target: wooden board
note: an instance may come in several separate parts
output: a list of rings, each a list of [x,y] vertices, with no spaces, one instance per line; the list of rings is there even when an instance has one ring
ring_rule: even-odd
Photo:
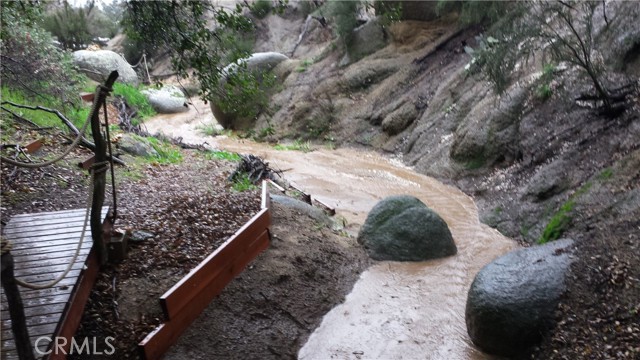
[[[14,258],[15,274],[18,279],[32,283],[45,283],[57,278],[66,268],[77,249],[85,219],[86,209],[78,209],[13,216],[5,227],[3,236],[13,244],[12,254]],[[70,338],[76,330],[90,290],[97,275],[97,262],[88,260],[92,258],[90,250],[92,246],[90,227],[87,223],[84,240],[79,255],[67,276],[52,288],[37,290],[20,287],[30,337],[33,342],[40,337],[66,336]],[[1,301],[1,319],[2,359],[17,359],[6,299],[3,289],[0,293]],[[102,217],[106,218],[109,208],[103,206]]]
[[[145,359],[160,359],[165,352],[176,342],[181,335],[209,304],[213,298],[222,292],[226,285],[239,275],[252,260],[268,247],[270,240],[271,213],[267,183],[263,181],[263,187],[261,203],[262,210],[251,219],[230,238],[206,258],[202,262],[161,297],[160,302],[165,315],[166,321],[149,334],[138,345],[141,355]]]

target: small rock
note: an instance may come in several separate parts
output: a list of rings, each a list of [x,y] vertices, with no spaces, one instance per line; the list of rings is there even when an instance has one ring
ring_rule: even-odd
[[[134,230],[131,234],[129,241],[133,243],[139,243],[155,237],[155,234],[152,233],[147,231],[141,230]]]

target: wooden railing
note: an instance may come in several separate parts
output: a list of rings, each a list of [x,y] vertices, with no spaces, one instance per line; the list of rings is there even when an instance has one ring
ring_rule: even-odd
[[[248,264],[260,253],[267,248],[270,242],[270,234],[271,214],[267,182],[262,183],[262,193],[261,210],[223,244],[206,258],[194,269],[160,297],[160,302],[166,321],[149,334],[138,345],[144,359],[151,360],[160,359],[165,352],[177,341],[180,336],[232,279],[241,273]]]

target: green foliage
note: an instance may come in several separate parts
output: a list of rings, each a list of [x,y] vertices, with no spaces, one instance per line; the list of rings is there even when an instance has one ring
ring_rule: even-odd
[[[573,209],[575,203],[573,200],[569,200],[561,206],[561,207],[554,215],[549,222],[545,228],[541,237],[538,241],[538,244],[542,244],[546,243],[550,241],[557,240],[565,231],[568,227],[572,219],[572,218],[569,214]]]
[[[402,20],[402,3],[398,2],[379,0],[374,0],[373,6],[375,10],[376,15],[380,17],[382,21],[382,24],[386,26],[399,21]]]
[[[224,70],[225,59],[238,59],[249,55],[246,48],[241,48],[233,39],[233,34],[249,33],[254,29],[251,21],[241,13],[247,5],[239,2],[232,11],[225,7],[217,6],[210,2],[188,0],[180,1],[174,0],[153,2],[145,1],[128,1],[123,23],[127,33],[133,41],[137,41],[152,49],[166,48],[171,51],[172,64],[179,77],[185,78],[193,74],[200,83],[201,97],[210,101],[225,95],[226,91],[218,86],[221,78],[226,74]]]
[[[258,188],[250,179],[248,174],[244,173],[240,174],[242,175],[236,177],[233,183],[232,188],[234,190],[238,192],[257,190]]]
[[[278,144],[274,146],[275,151],[276,150],[285,151],[301,151],[305,153],[313,151],[311,145],[308,141],[304,142],[300,140],[296,140],[291,144]]]
[[[31,98],[27,97],[20,89],[13,90],[3,83],[1,90],[1,97],[3,101],[7,101],[22,105],[37,106],[53,109],[63,109],[60,103],[56,98],[41,96],[35,101]],[[29,120],[42,127],[48,128],[49,127],[58,128],[63,131],[67,132],[69,130],[56,115],[44,111],[15,108],[8,104],[2,105],[22,117]],[[89,107],[71,107],[66,110],[61,110],[61,113],[78,128],[82,127],[89,115],[90,111]]]
[[[540,85],[536,88],[536,94],[538,98],[544,101],[551,97],[553,92],[551,88],[551,82],[553,79],[553,75],[556,69],[555,64],[545,64],[543,67],[543,71],[542,75],[539,80]]]
[[[250,12],[258,18],[261,19],[265,17],[270,13],[272,6],[271,1],[269,0],[256,0],[250,7]]]
[[[298,72],[305,72],[308,68],[308,67],[314,63],[315,62],[311,59],[306,59],[302,61],[298,67],[296,67],[295,71]]]
[[[486,159],[482,156],[478,156],[478,157],[471,159],[464,164],[464,167],[469,170],[473,170],[481,168],[485,165],[486,161]]]
[[[360,0],[347,1],[337,0],[328,0],[321,8],[317,10],[318,15],[327,17],[332,24],[335,32],[342,40],[345,46],[349,47],[353,38],[352,32],[358,26],[357,17],[357,13],[361,4]]]
[[[85,48],[91,41],[93,37],[89,28],[90,18],[94,8],[94,1],[89,2],[85,8],[73,8],[67,1],[63,1],[63,7],[51,15],[46,17],[44,23],[44,28],[55,36],[62,45],[64,49],[77,50]]]
[[[257,140],[262,140],[269,136],[275,135],[276,132],[274,127],[273,126],[269,124],[267,127],[262,128],[259,132],[257,136]]]
[[[613,176],[614,173],[612,169],[610,168],[605,168],[598,176],[598,180],[603,181],[605,181],[609,179]]]
[[[53,45],[51,35],[40,26],[42,19],[42,2],[14,2],[3,2],[0,10],[2,25],[0,32],[2,41],[0,41],[0,75],[3,84],[15,90],[20,89],[25,96],[30,99],[32,104],[45,101],[49,98],[55,98],[59,105],[66,107],[80,104],[77,94],[87,78],[75,72],[70,54],[63,51]]]
[[[504,6],[508,11],[502,15],[492,28],[493,35],[498,41],[495,45],[481,51],[477,57],[478,62],[498,93],[504,92],[510,83],[518,62],[527,59],[536,51],[541,51],[555,62],[567,62],[580,68],[589,76],[598,95],[602,99],[607,110],[612,110],[609,93],[601,81],[602,74],[605,70],[605,65],[593,56],[598,52],[593,23],[596,10],[601,6],[606,6],[606,2],[586,1],[571,1],[544,1],[512,2],[510,6]]]
[[[541,237],[538,241],[538,244],[542,244],[559,239],[568,228],[571,223],[572,219],[571,213],[575,207],[576,199],[588,191],[592,185],[591,183],[586,183],[572,195],[568,199],[552,217],[545,228]]]
[[[211,123],[207,124],[205,124],[197,126],[197,130],[204,135],[209,136],[217,136],[222,134],[224,130],[220,130],[215,124]]]
[[[502,1],[486,1],[470,0],[460,1],[438,0],[436,11],[440,14],[445,14],[453,12],[459,12],[459,20],[463,25],[488,24],[494,23],[501,19],[510,9],[512,5],[508,2]]]
[[[208,151],[206,152],[205,153],[205,158],[210,160],[214,159],[221,160],[225,160],[235,162],[237,162],[241,160],[241,156],[239,154],[225,151]]]
[[[149,159],[160,164],[169,164],[180,163],[183,159],[182,154],[179,148],[167,142],[161,141],[154,137],[147,137],[147,139],[158,155]]]
[[[249,71],[241,67],[236,71],[229,75],[227,82],[223,86],[224,92],[217,101],[218,105],[223,112],[241,117],[254,118],[269,107],[269,102],[272,91],[276,88],[277,80],[276,75],[271,72]]]
[[[156,114],[155,110],[153,109],[145,95],[140,92],[139,88],[126,84],[116,82],[113,87],[113,95],[123,97],[128,105],[136,109],[137,113],[137,117],[135,123],[132,125],[138,125],[140,121],[142,121]]]

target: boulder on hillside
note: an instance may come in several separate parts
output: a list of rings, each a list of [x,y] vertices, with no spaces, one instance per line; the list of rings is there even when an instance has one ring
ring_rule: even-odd
[[[141,91],[147,98],[150,104],[154,109],[157,112],[161,114],[168,114],[188,111],[187,101],[181,89],[173,85],[166,85],[159,89],[149,89]]]
[[[127,153],[136,156],[145,157],[149,157],[158,156],[157,152],[148,140],[139,136],[131,134],[125,134],[118,140],[117,147]]]
[[[406,102],[401,106],[397,109],[385,116],[381,124],[383,131],[390,135],[395,135],[401,132],[406,129],[409,125],[415,121],[418,114],[416,107],[412,102]]]
[[[351,62],[356,61],[364,57],[373,53],[387,45],[389,37],[379,19],[375,18],[366,22],[364,24],[353,30],[353,36],[349,45],[348,54]]]
[[[287,56],[276,52],[265,52],[261,53],[255,53],[247,58],[239,60],[235,63],[230,64],[223,69],[223,77],[220,82],[220,86],[224,86],[230,74],[236,73],[240,69],[243,71],[249,71],[263,73],[273,70],[280,63],[289,59]],[[242,118],[235,114],[225,113],[221,108],[218,101],[211,101],[211,107],[212,111],[218,123],[226,129],[244,130],[252,126],[254,119]]]
[[[119,74],[118,81],[135,86],[137,86],[139,81],[136,73],[131,65],[121,56],[113,51],[105,50],[89,51],[91,50],[80,50],[73,53],[74,64],[85,74],[91,79],[98,82],[103,82],[113,70],[117,70]]]
[[[358,235],[358,242],[365,247],[370,257],[376,260],[407,261],[421,261],[449,256],[456,254],[457,248],[447,225],[439,215],[429,208],[422,201],[412,196],[405,195],[401,196],[392,196],[384,199],[374,206],[367,218]]]
[[[554,311],[565,288],[564,279],[572,261],[571,252],[573,241],[568,238],[543,245],[526,248],[513,251],[495,260],[483,268],[476,276],[469,290],[465,315],[468,332],[474,344],[488,353],[503,356],[516,356],[538,342],[545,330],[552,325]]]

